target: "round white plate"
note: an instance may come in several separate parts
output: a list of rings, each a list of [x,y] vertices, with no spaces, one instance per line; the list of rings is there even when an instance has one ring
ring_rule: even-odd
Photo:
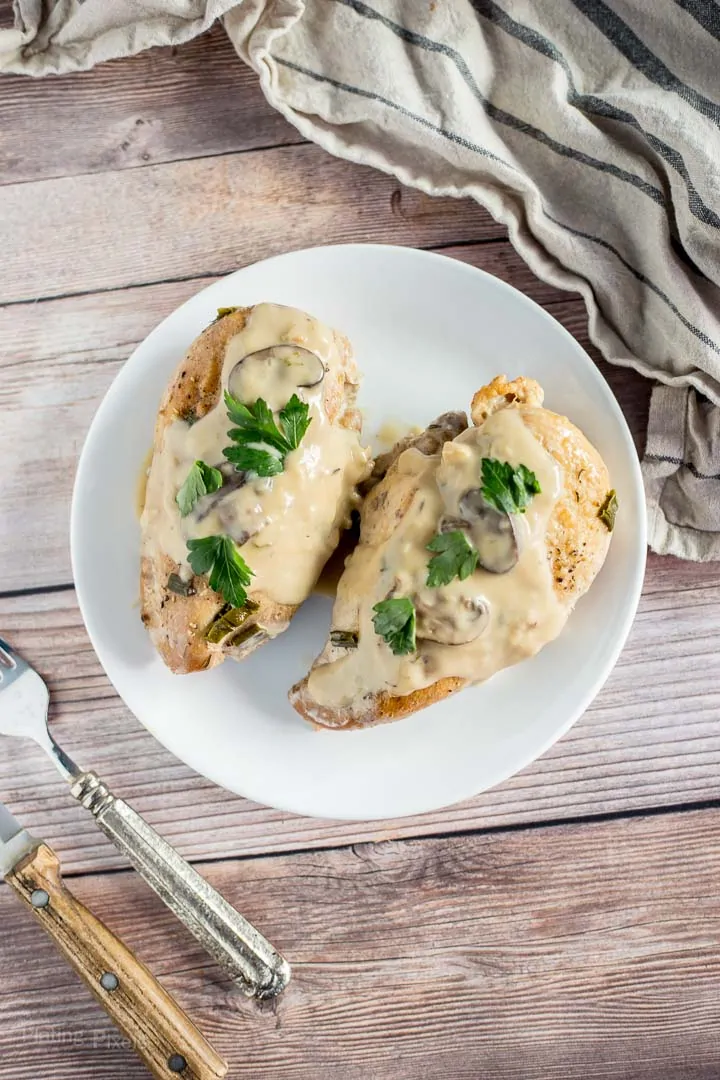
[[[547,749],[585,710],[611,671],[629,631],[641,591],[646,545],[644,500],[637,457],[626,423],[608,386],[579,344],[541,308],[506,284],[459,261],[407,248],[349,245],[294,252],[245,268],[204,289],[161,323],[135,351],[116,378],[94,418],[79,463],[72,506],[71,541],[74,576],[83,617],[99,659],[122,698],[155,737],[196,770],[236,793],[284,810],[331,818],[366,819],[416,814],[465,799],[515,773]],[[241,664],[228,662],[202,675],[173,676],[157,657],[141,623],[138,608],[139,529],[134,510],[137,480],[149,446],[160,396],[188,346],[223,306],[252,304],[266,299],[302,308],[350,336],[364,378],[360,398],[370,436],[388,421],[425,425],[444,410],[468,409],[473,392],[498,373],[536,377],[546,390],[546,406],[569,416],[601,451],[618,492],[620,510],[607,562],[589,593],[579,603],[562,635],[534,658],[500,673],[491,680],[399,722],[359,732],[317,732],[300,719],[287,702],[286,691],[306,670],[325,639],[331,612],[331,599],[312,595],[286,633]]]

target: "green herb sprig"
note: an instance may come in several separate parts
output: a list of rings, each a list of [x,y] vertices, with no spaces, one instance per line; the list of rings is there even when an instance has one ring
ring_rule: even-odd
[[[195,575],[208,575],[210,587],[222,595],[225,602],[235,607],[244,607],[248,599],[246,590],[254,574],[240,554],[236,545],[228,535],[213,535],[204,538],[188,540],[187,545],[189,563]]]
[[[230,607],[226,605],[219,610],[205,630],[204,635],[206,640],[210,643],[218,644],[244,626],[251,614],[258,610],[259,606],[256,602],[248,599],[242,607]]]
[[[514,467],[510,463],[491,458],[483,458],[481,466],[482,472],[482,493],[486,501],[500,511],[508,513],[524,513],[534,495],[541,493],[541,487],[535,474],[524,465]]]
[[[273,476],[283,471],[286,456],[298,447],[310,424],[309,407],[294,393],[283,409],[278,413],[279,427],[275,421],[272,411],[262,398],[246,406],[226,390],[225,401],[230,422],[236,426],[227,433],[233,444],[223,450],[224,456],[240,471],[249,471],[263,477]]]
[[[181,516],[185,517],[191,512],[199,499],[207,494],[213,493],[220,489],[223,483],[223,476],[219,469],[208,465],[203,460],[196,460],[192,466],[184,482],[177,493],[176,500]]]
[[[605,499],[598,512],[599,518],[611,533],[614,528],[616,516],[619,506],[615,489],[611,489],[607,494]]]
[[[405,655],[416,651],[416,612],[412,601],[408,598],[392,598],[380,602],[373,607],[374,615],[373,622],[376,633],[383,638],[395,655]]]
[[[463,581],[474,572],[478,563],[478,553],[463,530],[455,530],[450,532],[436,534],[427,546],[428,550],[435,553],[429,562],[426,583],[427,587],[437,587],[449,584],[456,577]]]

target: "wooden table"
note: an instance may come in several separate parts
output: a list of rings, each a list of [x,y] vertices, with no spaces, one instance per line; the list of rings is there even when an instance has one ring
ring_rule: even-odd
[[[130,943],[230,1060],[232,1077],[304,1080],[611,1078],[693,1080],[720,1076],[720,565],[694,565],[651,556],[640,610],[628,644],[605,689],[575,728],[538,762],[502,785],[465,804],[413,819],[364,825],[302,819],[249,803],[195,775],[154,742],[114,694],[87,640],[73,591],[68,549],[68,504],[78,452],[97,404],[131,350],[159,320],[215,277],[270,254],[321,242],[380,241],[441,250],[510,281],[546,307],[590,350],[582,301],[537,281],[513,252],[502,227],[472,202],[428,198],[378,173],[333,158],[304,141],[267,103],[219,28],[179,50],[155,51],[64,79],[0,81],[0,462],[0,630],[49,678],[57,733],[74,757],[98,770],[283,949],[294,965],[294,982],[278,1002],[265,1008],[234,996],[218,971],[67,795],[49,763],[32,746],[4,740],[0,757],[0,795],[27,826],[56,845],[77,894]],[[4,885],[0,890],[0,1080],[140,1079],[144,1070]],[[601,365],[641,443],[650,388],[637,376]]]

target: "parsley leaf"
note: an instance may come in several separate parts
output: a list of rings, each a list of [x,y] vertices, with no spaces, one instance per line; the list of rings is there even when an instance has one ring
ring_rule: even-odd
[[[247,600],[246,587],[250,585],[253,572],[245,562],[232,539],[226,535],[215,535],[199,539],[192,539],[187,542],[189,564],[196,575],[208,575],[210,587],[222,595],[225,602],[237,607],[243,607]]]
[[[376,633],[383,638],[395,655],[403,655],[416,651],[416,615],[413,603],[409,598],[392,598],[380,602],[373,607],[375,614],[373,620]]]
[[[286,453],[291,449],[285,437],[277,427],[272,412],[266,402],[261,398],[249,405],[245,405],[226,390],[225,401],[230,422],[238,426],[227,433],[235,442],[251,442],[264,443]]]
[[[199,499],[203,496],[217,491],[223,485],[223,477],[220,470],[208,465],[203,460],[196,460],[192,466],[184,482],[177,493],[176,500],[181,516],[185,517],[190,513]]]
[[[533,495],[541,492],[540,485],[535,474],[522,464],[514,468],[510,463],[490,458],[482,458],[482,493],[486,501],[500,511],[508,513],[524,513]]]
[[[266,477],[277,475],[283,471],[283,459],[272,452],[256,446],[235,445],[225,449],[223,453],[239,472],[252,472],[259,476]]]
[[[282,472],[286,455],[297,448],[311,421],[308,416],[309,406],[294,393],[279,415],[282,430],[277,426],[272,411],[262,398],[246,406],[226,390],[225,401],[230,421],[236,426],[227,433],[234,444],[223,451],[227,459],[233,463],[238,471],[251,471],[260,476],[272,476]]]
[[[614,528],[615,520],[618,508],[618,502],[615,489],[611,489],[608,493],[603,503],[598,512],[598,516],[609,531],[612,532]]]
[[[426,584],[429,587],[436,587],[448,584],[456,577],[463,581],[476,569],[478,561],[478,553],[462,529],[449,532],[436,534],[427,546],[428,550],[437,553],[429,560]]]
[[[300,400],[297,394],[293,394],[283,409],[279,412],[279,418],[288,443],[292,449],[297,449],[311,421],[308,415],[309,406]]]

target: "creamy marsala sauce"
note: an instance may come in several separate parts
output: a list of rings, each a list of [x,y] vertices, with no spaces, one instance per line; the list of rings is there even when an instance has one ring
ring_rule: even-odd
[[[307,597],[357,503],[356,484],[367,474],[369,453],[360,446],[357,432],[328,421],[325,402],[341,393],[343,370],[354,383],[354,364],[343,359],[334,332],[304,312],[273,304],[256,305],[244,329],[229,340],[223,362],[221,390],[216,407],[192,425],[178,418],[165,429],[161,447],[156,447],[149,476],[142,524],[146,554],[164,553],[179,565],[182,578],[193,576],[187,560],[187,540],[219,534],[231,535],[254,574],[249,596],[261,592],[279,604],[299,604]],[[229,389],[242,403],[253,403],[261,396],[276,414],[295,393],[308,404],[311,422],[298,448],[287,455],[282,473],[266,479],[236,472],[223,456],[223,448],[231,445],[229,421],[222,391]],[[188,516],[181,518],[175,496],[197,459],[223,470],[226,482],[218,492],[202,497]],[[342,390],[352,408],[353,387]]]
[[[378,529],[378,543],[373,543],[373,532],[352,554],[338,589],[332,628],[359,633],[357,648],[333,648],[327,655],[330,661],[315,668],[309,676],[309,692],[320,705],[333,708],[356,707],[365,696],[382,690],[401,697],[448,676],[475,682],[484,681],[500,669],[532,655],[561,632],[569,608],[559,600],[554,589],[545,538],[547,522],[562,486],[560,468],[524,423],[518,410],[507,408],[494,413],[481,427],[466,430],[434,456],[425,456],[412,447],[400,455],[386,514],[403,505],[403,495],[412,500],[397,522]],[[504,515],[489,513],[478,501],[483,456],[525,466],[536,474],[541,487],[523,514]],[[447,585],[430,589],[426,584],[430,554],[425,547],[444,522],[448,532],[462,520],[484,563],[505,569],[494,573],[480,567],[463,581],[456,578]],[[373,628],[373,605],[391,596],[412,598],[417,612],[417,652],[397,657]],[[473,519],[473,506],[480,515]]]

